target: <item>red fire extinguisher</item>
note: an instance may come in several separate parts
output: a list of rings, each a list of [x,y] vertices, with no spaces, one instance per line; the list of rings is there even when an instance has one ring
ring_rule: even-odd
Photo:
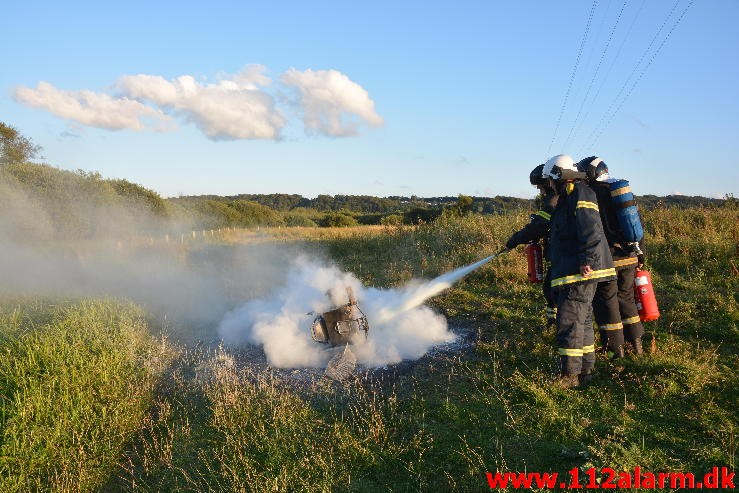
[[[543,261],[542,246],[538,243],[530,243],[524,248],[527,256],[528,270],[528,278],[531,283],[536,283],[543,282],[544,278]]]
[[[654,291],[649,272],[642,270],[637,270],[635,278],[635,300],[639,315],[642,322],[657,320],[660,316]]]

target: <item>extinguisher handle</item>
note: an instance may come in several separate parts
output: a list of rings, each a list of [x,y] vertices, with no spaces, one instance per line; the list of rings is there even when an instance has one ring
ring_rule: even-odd
[[[637,255],[637,269],[639,270],[643,270],[645,262],[645,256],[643,253],[639,253],[641,254]]]

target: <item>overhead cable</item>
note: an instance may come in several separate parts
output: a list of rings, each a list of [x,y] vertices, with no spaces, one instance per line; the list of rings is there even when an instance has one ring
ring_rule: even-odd
[[[635,75],[642,63],[649,53],[675,11],[681,0],[676,0],[667,16],[662,23],[660,27],[652,38],[648,46],[643,52],[628,77],[624,82],[616,96],[612,101],[603,115],[586,140],[587,147],[591,148],[602,132],[600,129],[605,127],[604,123],[610,121],[610,116],[614,114],[613,109],[618,106],[618,103],[629,85],[630,82]]]
[[[599,96],[613,69],[620,56],[624,46],[628,40],[638,19],[646,4],[646,0],[642,0],[641,4],[630,24],[628,29],[615,54],[615,55],[603,77],[602,81],[600,83],[591,103],[586,110],[585,116],[583,117],[583,121],[587,122],[595,102],[597,101]],[[586,142],[584,140],[577,154],[580,155],[586,151],[585,146]]]
[[[694,2],[694,0],[691,0],[674,23],[667,34],[653,54],[648,63],[644,67],[638,77],[633,83],[625,97],[621,101],[617,108],[611,115],[609,119],[590,144],[591,149],[611,123],[642,78],[648,69],[657,57],[675,29],[680,23]]]
[[[556,124],[555,129],[546,154],[549,155],[550,152],[556,138],[569,97],[582,55],[583,49],[586,43],[596,8],[597,8],[598,0],[594,0],[588,18],[586,28],[583,34],[575,63],[572,70],[568,86]]]
[[[562,148],[566,148],[574,133],[584,106],[587,101],[606,54],[609,48],[615,32],[622,17],[624,11],[629,0],[625,0],[619,12],[616,20],[611,30],[595,70],[589,84],[584,97],[582,101],[564,144]]]

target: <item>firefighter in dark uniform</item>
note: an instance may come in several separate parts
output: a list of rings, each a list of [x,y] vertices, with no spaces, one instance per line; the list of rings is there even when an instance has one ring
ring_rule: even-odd
[[[557,295],[557,329],[556,342],[560,359],[560,375],[556,384],[566,388],[587,385],[591,379],[595,361],[594,333],[592,325],[588,324],[588,318],[598,282],[616,279],[616,273],[602,226],[595,193],[586,183],[575,181],[585,178],[585,174],[578,171],[571,157],[559,154],[550,159],[544,166],[542,175],[549,180],[550,186],[559,193],[559,198],[551,220],[550,247],[551,269],[551,288]]]
[[[506,249],[510,250],[520,245],[543,240],[543,258],[549,263],[549,237],[551,217],[557,202],[558,196],[554,190],[548,186],[548,181],[542,177],[544,163],[531,170],[530,179],[531,184],[537,187],[541,193],[541,209],[531,216],[530,222],[511,236],[505,245]],[[545,313],[547,318],[547,326],[556,325],[556,299],[551,290],[551,280],[550,269],[546,269],[545,277],[542,284],[542,288],[546,303]]]
[[[644,263],[644,255],[638,242],[629,242],[625,241],[616,213],[616,209],[611,198],[609,183],[610,179],[606,163],[600,158],[592,156],[580,161],[577,165],[578,170],[586,173],[589,185],[596,194],[600,211],[603,227],[614,262],[617,273],[617,295],[621,321],[625,340],[632,346],[634,353],[643,354],[642,341],[644,330],[634,298],[634,284],[636,269]]]

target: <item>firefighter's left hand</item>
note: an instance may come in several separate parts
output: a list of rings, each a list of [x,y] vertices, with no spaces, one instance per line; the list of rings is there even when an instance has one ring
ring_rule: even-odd
[[[580,271],[583,277],[589,277],[593,272],[593,271],[590,265],[581,265],[580,267]]]
[[[638,262],[637,267],[640,271],[643,267],[645,262],[645,257],[643,253],[637,256]]]

